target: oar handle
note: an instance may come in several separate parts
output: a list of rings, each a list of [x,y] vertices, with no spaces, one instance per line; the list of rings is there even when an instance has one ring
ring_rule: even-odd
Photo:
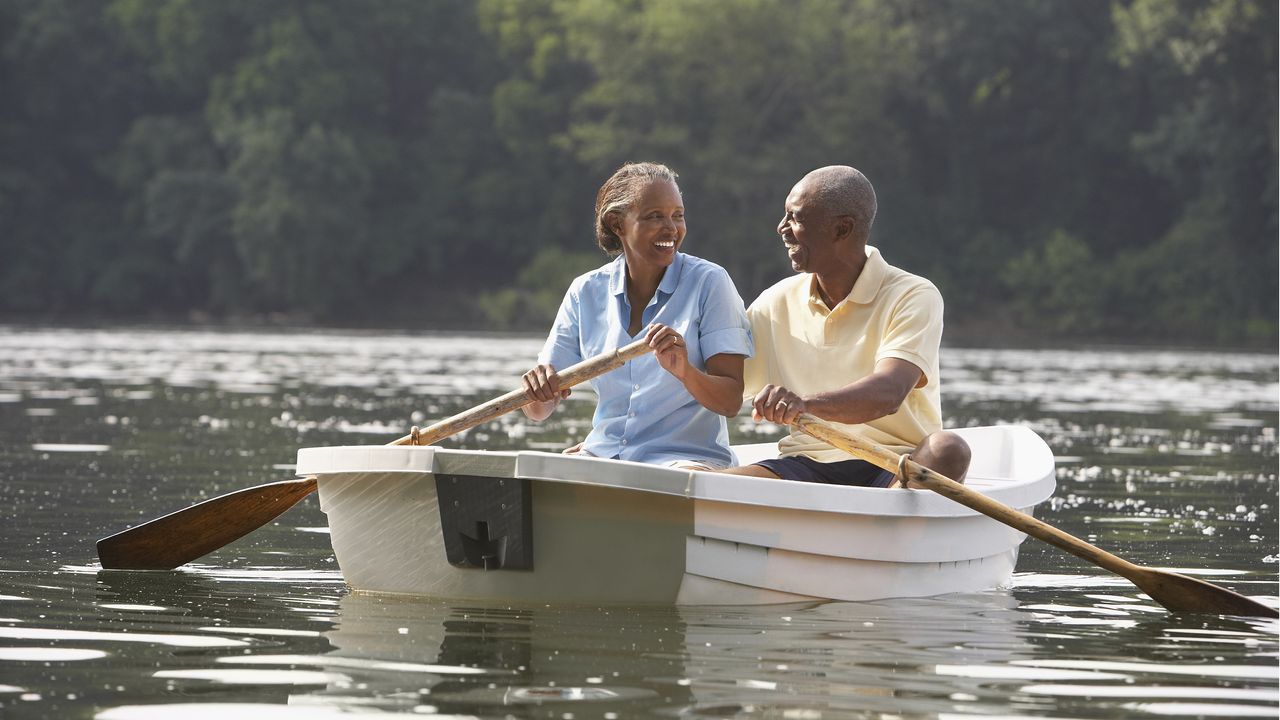
[[[417,436],[416,444],[427,445],[476,426],[536,401],[523,389],[519,389],[436,423],[420,431]],[[613,351],[596,356],[573,365],[558,373],[561,387],[571,387],[620,367],[627,362],[652,351],[646,340],[641,339]],[[394,441],[389,445],[402,445],[414,443],[414,437],[411,433]]]
[[[1131,580],[1144,569],[1031,516],[1010,507],[907,458],[901,465],[907,476],[902,478],[904,485],[910,480],[948,498],[1090,562],[1094,563]],[[853,434],[847,433],[808,413],[803,413],[792,423],[795,427],[812,436],[842,450],[892,472],[898,472],[901,456],[891,450]]]

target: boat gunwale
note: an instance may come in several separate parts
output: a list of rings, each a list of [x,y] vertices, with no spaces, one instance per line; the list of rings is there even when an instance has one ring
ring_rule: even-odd
[[[671,468],[621,460],[576,456],[532,450],[489,451],[442,448],[437,446],[376,446],[335,446],[301,449],[298,453],[297,474],[319,476],[349,473],[478,476],[510,478],[665,494],[695,500],[857,516],[962,517],[979,513],[947,498],[924,490],[838,486]],[[1026,480],[1000,481],[998,485],[972,485],[976,490],[1015,508],[1030,508],[1052,496],[1057,485],[1052,454],[1041,438],[1023,426],[991,426],[958,430],[962,433],[1000,428],[1034,438],[1036,445],[1025,452],[1036,467]]]

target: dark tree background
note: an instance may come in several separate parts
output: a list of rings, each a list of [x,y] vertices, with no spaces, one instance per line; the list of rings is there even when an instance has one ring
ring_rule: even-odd
[[[871,176],[882,202],[874,241],[894,263],[933,279],[945,293],[952,337],[999,340],[1052,337],[1266,345],[1277,339],[1277,3],[1271,0],[492,0],[259,2],[254,0],[0,0],[0,315],[16,320],[257,320],[343,324],[544,329],[570,277],[604,260],[592,244],[591,215],[595,189],[621,161],[655,158],[679,171],[691,225],[685,249],[727,266],[747,300],[789,271],[773,230],[786,192],[803,173],[822,164],[851,163]]]

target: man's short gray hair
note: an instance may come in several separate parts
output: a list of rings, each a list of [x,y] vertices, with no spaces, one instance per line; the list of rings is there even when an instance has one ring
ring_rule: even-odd
[[[847,215],[853,217],[855,233],[864,241],[869,238],[877,210],[877,200],[873,186],[863,173],[850,166],[834,165],[817,169],[807,174],[803,179],[821,211],[831,215]]]

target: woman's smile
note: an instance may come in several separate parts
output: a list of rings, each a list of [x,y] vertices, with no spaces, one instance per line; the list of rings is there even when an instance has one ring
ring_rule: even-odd
[[[659,181],[650,184],[643,190],[630,211],[623,217],[616,230],[621,240],[629,268],[635,271],[660,270],[671,264],[685,236],[686,230],[683,202],[677,187],[673,182]]]

